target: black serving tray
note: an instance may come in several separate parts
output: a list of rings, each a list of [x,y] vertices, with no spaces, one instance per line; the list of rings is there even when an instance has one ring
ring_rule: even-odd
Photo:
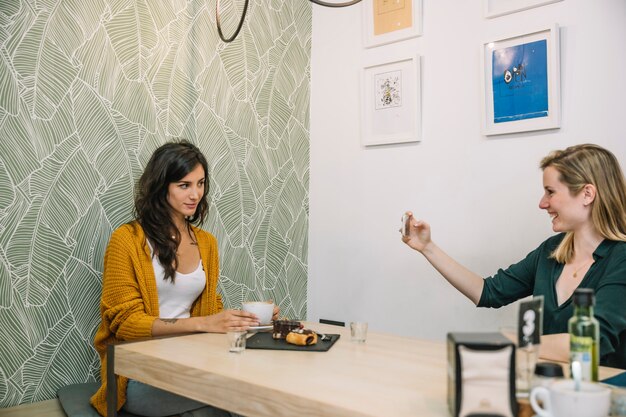
[[[271,332],[259,332],[247,339],[246,344],[246,349],[256,349],[279,350],[301,351],[316,352],[323,352],[328,351],[339,338],[340,334],[326,334],[326,336],[330,337],[330,340],[322,341],[318,334],[318,341],[315,345],[305,346],[301,346],[288,343],[283,339],[273,339]]]

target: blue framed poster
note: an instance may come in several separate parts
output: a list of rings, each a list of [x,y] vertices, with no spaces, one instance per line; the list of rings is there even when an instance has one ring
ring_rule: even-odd
[[[492,51],[492,81],[494,112],[494,123],[499,123],[548,116],[548,95],[547,40],[541,40],[500,49]]]
[[[542,30],[483,44],[484,100],[485,107],[483,128],[486,135],[493,135],[538,130],[560,128],[560,102],[558,46],[558,26],[554,26]]]

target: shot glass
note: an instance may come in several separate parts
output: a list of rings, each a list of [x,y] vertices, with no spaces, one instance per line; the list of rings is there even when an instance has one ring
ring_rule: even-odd
[[[246,348],[246,344],[247,332],[245,331],[230,331],[226,333],[230,352],[239,353],[243,352]]]
[[[611,389],[611,416],[620,417],[626,416],[626,391],[623,387],[613,386],[609,386]]]
[[[539,346],[530,344],[520,347],[518,340],[518,329],[514,326],[504,326],[499,328],[500,333],[513,342],[516,346],[516,393],[518,398],[528,398],[530,393],[535,367],[539,357]]]
[[[367,335],[368,323],[366,322],[350,322],[351,337],[351,341],[359,343],[365,343]]]
[[[532,388],[532,380],[539,357],[539,346],[530,344],[530,345],[516,349],[516,392],[519,397],[528,397]]]

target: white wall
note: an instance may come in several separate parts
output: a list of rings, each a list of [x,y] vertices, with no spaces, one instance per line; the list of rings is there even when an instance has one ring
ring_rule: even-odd
[[[500,310],[478,309],[444,281],[424,259],[401,242],[398,231],[401,214],[409,209],[432,225],[434,240],[467,267],[486,277],[520,259],[551,234],[549,216],[537,208],[542,189],[539,160],[551,150],[582,142],[595,142],[612,150],[626,168],[626,136],[624,132],[626,81],[626,0],[570,0],[493,19],[482,18],[482,1],[450,0],[424,0],[423,36],[403,42],[364,50],[362,42],[362,5],[337,10],[313,6],[310,191],[308,319],[316,322],[320,317],[348,321],[356,318],[368,321],[371,329],[442,340],[448,331],[497,330],[500,325],[515,323],[516,305]],[[498,39],[556,22],[561,27],[562,127],[558,130],[486,138],[480,131],[480,46],[483,41]],[[365,148],[360,143],[360,70],[364,65],[411,53],[422,55],[422,143]]]

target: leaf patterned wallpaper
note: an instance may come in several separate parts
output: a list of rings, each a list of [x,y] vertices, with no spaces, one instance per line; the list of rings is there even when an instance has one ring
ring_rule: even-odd
[[[220,42],[215,27],[215,0],[0,0],[0,408],[53,398],[60,385],[98,379],[99,361],[91,343],[99,320],[98,308],[104,252],[112,230],[131,219],[134,183],[155,147],[173,138],[186,138],[201,147],[210,163],[210,214],[204,228],[218,237],[221,260],[221,290],[227,308],[237,308],[243,299],[272,299],[279,303],[285,316],[298,319],[306,316],[311,8],[308,1],[280,0],[253,0],[241,34],[232,45]],[[241,1],[222,0],[226,35],[233,33]]]

